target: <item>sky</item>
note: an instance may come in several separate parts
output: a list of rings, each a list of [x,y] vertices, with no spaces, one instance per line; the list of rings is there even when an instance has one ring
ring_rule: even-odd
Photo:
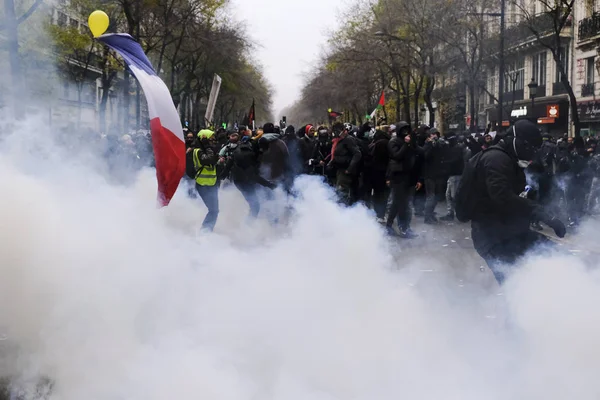
[[[273,98],[273,109],[276,119],[281,118],[281,109],[292,104],[298,98],[303,82],[303,73],[309,72],[327,41],[327,32],[337,27],[336,17],[345,0],[233,0],[232,7],[238,19],[245,20],[248,25],[248,31],[254,42],[258,44],[256,57],[263,66],[266,77],[275,90]]]

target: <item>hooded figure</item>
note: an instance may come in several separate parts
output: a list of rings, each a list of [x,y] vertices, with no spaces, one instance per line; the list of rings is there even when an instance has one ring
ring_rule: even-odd
[[[314,144],[311,135],[315,136],[314,135],[314,130],[313,126],[309,124],[300,128],[296,135],[299,137],[298,144],[298,148],[300,160],[302,164],[302,173],[306,174],[310,173],[312,168],[309,164],[314,150]]]
[[[275,133],[266,133],[259,139],[259,147],[261,152],[260,163],[260,174],[266,179],[275,183],[282,182],[285,178],[289,169],[289,154],[286,144]]]
[[[391,139],[388,144],[388,150],[390,159],[387,178],[390,184],[391,194],[391,202],[386,223],[386,229],[388,234],[392,236],[399,236],[393,228],[394,221],[398,216],[398,222],[400,230],[400,236],[404,238],[413,238],[417,236],[410,228],[411,216],[409,205],[414,192],[414,188],[418,181],[420,170],[419,158],[422,157],[423,151],[421,147],[417,146],[415,137],[410,134],[410,127],[406,122],[401,122],[396,125],[396,136]]]
[[[530,221],[540,221],[551,227],[559,237],[564,237],[566,231],[563,223],[550,215],[540,206],[524,195],[526,183],[524,168],[530,164],[542,143],[542,137],[536,125],[526,120],[520,120],[509,130],[503,140],[482,153],[476,166],[472,186],[469,191],[475,198],[475,207],[472,212],[472,238],[475,249],[487,263],[499,283],[503,282],[508,268],[514,264],[529,251],[540,245],[549,245],[550,241],[544,236],[530,229]]]
[[[368,153],[371,159],[371,166],[370,170],[371,178],[371,182],[373,190],[373,208],[379,222],[384,222],[387,202],[387,192],[386,177],[389,161],[389,154],[388,145],[391,137],[383,131],[379,130],[375,132],[372,143],[369,146]]]

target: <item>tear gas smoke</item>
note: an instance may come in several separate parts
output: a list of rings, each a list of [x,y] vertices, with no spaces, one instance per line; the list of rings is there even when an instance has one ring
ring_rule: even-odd
[[[196,236],[205,209],[181,188],[168,210],[154,209],[155,180],[151,170],[141,172],[132,188],[108,184],[101,161],[84,152],[57,148],[49,137],[41,137],[34,147],[23,129],[0,144],[0,221],[0,324],[3,330],[1,373],[34,399],[33,388],[42,376],[53,381],[51,398],[59,399],[285,399],[475,399],[597,399],[600,394],[600,311],[600,277],[596,271],[585,269],[577,259],[560,256],[530,259],[504,288],[504,297],[485,293],[473,286],[458,287],[450,277],[437,280],[414,274],[418,266],[444,266],[453,260],[428,255],[426,242],[420,256],[391,247],[365,208],[340,209],[332,200],[332,192],[310,177],[297,184],[299,194],[287,223],[275,227],[261,220],[246,226],[247,205],[234,188],[221,191],[221,215],[214,235]],[[486,318],[482,304],[505,305],[509,323],[495,323]]]

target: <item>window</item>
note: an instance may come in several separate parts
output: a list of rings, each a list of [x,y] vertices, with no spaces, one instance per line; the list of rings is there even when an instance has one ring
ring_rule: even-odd
[[[511,2],[510,7],[509,17],[509,21],[510,25],[514,25],[516,21],[516,13],[517,15],[516,8],[516,4],[515,2]]]
[[[507,64],[506,69],[506,73],[504,79],[504,92],[509,92],[516,91],[524,89],[525,78],[524,63],[524,58],[521,58]]]
[[[593,15],[594,11],[594,1],[596,0],[585,0],[585,17],[590,17]]]
[[[594,83],[595,75],[594,77],[595,71],[595,57],[590,57],[586,59],[586,84],[592,84]]]
[[[489,93],[489,103],[491,104],[495,102],[494,98],[496,94],[496,86],[495,77],[494,75],[487,77],[487,90]],[[493,75],[493,70],[492,73]]]
[[[564,69],[565,74],[568,78],[568,70],[569,66],[568,62],[569,58],[569,51],[568,47],[561,47],[559,50],[559,58]],[[555,74],[555,82],[562,82],[563,80],[562,81],[561,69],[558,63],[556,63]]]
[[[60,11],[58,11],[57,14],[57,25],[61,27],[66,27],[67,25],[67,15],[64,13]]]
[[[547,53],[543,52],[537,54],[533,56],[532,76],[537,83],[541,86],[546,86],[546,81]]]
[[[70,18],[69,23],[69,25],[73,28],[78,29],[79,27],[79,23],[76,19]]]

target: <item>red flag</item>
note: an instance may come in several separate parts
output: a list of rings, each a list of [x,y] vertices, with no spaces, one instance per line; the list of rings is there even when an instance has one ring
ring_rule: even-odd
[[[250,109],[248,117],[248,128],[251,128],[255,119],[255,101],[253,98],[253,102]]]
[[[378,107],[379,107],[383,108],[385,105],[385,92],[382,92],[378,105]]]

